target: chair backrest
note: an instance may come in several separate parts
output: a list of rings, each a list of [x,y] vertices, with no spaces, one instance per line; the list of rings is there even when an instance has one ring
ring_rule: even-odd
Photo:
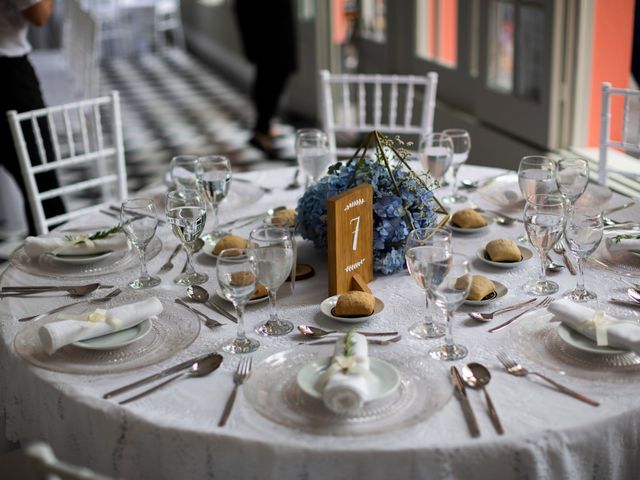
[[[423,76],[403,75],[351,74],[333,74],[323,69],[320,73],[323,130],[327,133],[332,154],[339,156],[352,156],[353,148],[338,148],[336,144],[336,134],[358,134],[377,130],[387,133],[409,134],[421,136],[432,132],[438,76],[436,72],[430,72]]]
[[[81,97],[90,98],[99,94],[99,63],[101,44],[101,34],[100,23],[93,14],[86,9],[79,0],[65,0],[65,18],[63,36],[63,51],[64,57],[71,70],[71,76]]]
[[[601,102],[601,118],[599,152],[598,177],[599,184],[607,185],[607,174],[613,170],[607,166],[608,158],[608,148],[616,148],[631,153],[640,154],[640,122],[638,113],[640,109],[640,91],[628,89],[613,89],[611,83],[605,82],[602,85]],[[611,104],[615,97],[621,97],[623,101],[623,112],[620,139],[611,139]]]
[[[38,479],[43,480],[114,480],[108,477],[98,474],[85,467],[80,467],[58,460],[50,446],[43,442],[37,442],[28,446],[24,449],[24,453],[35,471]]]
[[[48,233],[49,227],[100,209],[94,197],[102,197],[102,201],[123,201],[127,196],[127,188],[119,97],[118,92],[114,91],[110,95],[22,113],[10,110],[7,114],[27,191],[29,202],[38,234]],[[77,196],[79,192],[88,193],[91,205],[78,208],[50,218],[46,218],[42,201],[53,198],[72,195]],[[37,173],[56,171],[62,186],[50,190],[40,191],[36,178]],[[73,169],[69,179],[61,177],[61,173],[68,173]]]

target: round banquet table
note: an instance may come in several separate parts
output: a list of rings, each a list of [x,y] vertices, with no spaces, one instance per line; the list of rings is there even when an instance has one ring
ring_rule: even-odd
[[[214,330],[203,328],[189,348],[159,364],[129,372],[97,375],[59,373],[32,366],[17,355],[12,341],[25,324],[16,319],[69,302],[68,298],[57,296],[44,299],[3,298],[0,322],[0,387],[1,415],[7,440],[24,442],[44,438],[61,459],[89,467],[101,473],[126,478],[312,479],[463,478],[575,478],[640,479],[640,373],[631,374],[626,381],[611,382],[605,377],[595,380],[556,368],[523,353],[528,339],[515,338],[516,327],[545,318],[546,312],[531,315],[501,331],[488,334],[489,324],[475,323],[464,314],[472,309],[464,306],[454,319],[454,338],[469,348],[468,360],[487,364],[493,377],[489,390],[506,431],[501,437],[492,429],[481,392],[466,389],[483,434],[471,439],[458,401],[453,396],[436,412],[413,425],[374,434],[333,436],[299,431],[263,418],[247,401],[242,389],[226,427],[216,426],[232,387],[232,375],[239,359],[227,354],[221,368],[208,377],[183,380],[124,407],[101,397],[105,392],[197,355],[219,349],[222,341],[235,334],[235,325],[200,306],[227,325]],[[407,328],[424,314],[423,295],[405,271],[389,276],[377,275],[369,287],[386,303],[383,313],[361,326],[369,330],[399,330],[403,338],[397,345],[370,347],[370,355],[391,351],[397,359],[423,357],[438,340],[419,340],[408,334]],[[318,305],[327,296],[326,253],[314,249],[310,242],[299,240],[299,261],[315,266],[315,277],[297,282],[294,295],[285,283],[277,300],[283,317],[295,323],[347,329],[322,315]],[[490,310],[528,298],[521,285],[538,275],[538,256],[515,269],[495,269],[475,259],[475,251],[495,237],[515,239],[524,230],[521,222],[507,227],[494,224],[485,232],[473,235],[454,235],[454,250],[470,255],[473,273],[482,273],[508,286],[509,294],[484,310]],[[235,195],[235,200],[221,209],[221,221],[263,211],[277,205],[294,206],[302,191],[282,188],[292,180],[293,168],[238,174],[254,183],[242,188],[268,187],[273,191]],[[597,409],[555,391],[535,379],[509,376],[494,357],[502,349],[524,363],[601,402]],[[613,295],[622,297],[626,287],[612,271],[586,266],[586,285],[598,293],[600,307],[616,315],[640,321],[640,311],[612,305],[605,301]],[[301,349],[327,355],[332,347],[299,346],[300,335],[292,334],[282,337],[260,338],[261,348],[253,354],[254,366],[278,351]],[[164,249],[149,262],[149,271],[156,272],[178,243],[165,225],[157,230]],[[1,285],[51,283],[51,279],[31,275],[11,266],[2,275]],[[163,275],[156,294],[177,297],[185,292],[171,282],[185,259],[182,253],[174,261],[175,269]],[[482,179],[497,175],[499,170],[467,165],[460,171],[460,178]],[[250,329],[268,315],[267,302],[248,307],[246,317]],[[215,262],[202,253],[195,257],[197,268],[210,274],[207,290],[213,291]],[[124,286],[137,272],[136,268],[100,277],[101,282]],[[562,292],[574,286],[576,280],[566,271],[553,275]],[[611,216],[618,219],[639,218],[638,210],[628,209]],[[469,200],[480,206],[496,208],[474,192]],[[608,205],[619,205],[625,200],[615,194]],[[74,278],[64,278],[59,283],[74,283]],[[104,215],[104,225],[115,221]],[[162,196],[162,187],[150,192]],[[231,191],[244,185],[235,181]],[[286,408],[280,403],[268,408]],[[466,361],[454,362],[460,368]],[[239,231],[246,234],[251,226]]]

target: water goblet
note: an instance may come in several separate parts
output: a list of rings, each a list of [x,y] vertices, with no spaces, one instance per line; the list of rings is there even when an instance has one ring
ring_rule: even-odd
[[[443,133],[432,133],[422,137],[419,147],[419,154],[423,170],[429,172],[433,178],[440,182],[441,181],[451,165],[453,160],[453,143],[450,137]]]
[[[448,203],[462,203],[467,201],[467,197],[458,193],[458,174],[460,167],[467,161],[471,147],[471,142],[469,133],[465,130],[461,129],[447,129],[442,132],[450,137],[453,145],[453,151],[452,166],[453,180],[451,194],[442,198],[443,202]]]
[[[556,181],[558,189],[571,205],[575,204],[576,202],[586,189],[589,179],[589,168],[588,163],[585,159],[579,158],[561,158],[557,163]]]
[[[258,265],[253,249],[224,249],[218,256],[216,268],[217,272],[217,278],[221,294],[234,305],[237,317],[237,332],[236,337],[225,343],[222,347],[223,351],[234,354],[249,353],[254,351],[261,345],[257,340],[247,337],[245,332],[244,315],[245,307],[249,299],[255,290],[257,284],[258,270]]]
[[[603,236],[603,218],[601,210],[590,208],[578,208],[574,207],[567,216],[566,224],[564,230],[564,235],[568,245],[569,249],[577,259],[578,267],[578,278],[576,288],[563,294],[563,297],[578,302],[584,302],[597,299],[597,295],[593,292],[586,290],[584,283],[584,264],[589,256],[598,248]]]
[[[301,129],[296,132],[295,147],[298,163],[301,171],[314,183],[324,174],[331,161],[331,157],[329,148],[327,135],[322,131],[317,129]]]
[[[430,247],[436,252],[431,255],[445,255],[451,252],[451,233],[448,229],[435,227],[436,228],[422,228],[414,230],[408,235],[405,244],[405,257],[407,264],[407,269],[417,283],[420,288],[424,291],[426,308],[425,317],[422,321],[414,323],[409,329],[410,334],[418,338],[427,339],[440,337],[444,335],[446,329],[434,322],[432,306],[433,302],[432,286],[429,282],[433,280],[433,276],[429,277],[422,276],[414,267],[417,263],[425,260],[429,251],[415,251],[410,254],[408,252],[414,248],[419,247]],[[426,285],[423,282],[428,281]]]
[[[281,216],[273,215],[271,216],[267,216],[264,221],[264,225],[267,226],[280,227],[286,229],[289,234],[293,248],[293,256],[292,269],[290,275],[290,281],[289,283],[291,292],[293,293],[295,288],[297,269],[297,243],[295,238],[296,232],[296,226],[290,224],[289,218]]]
[[[178,190],[195,190],[199,189],[200,165],[197,157],[193,155],[180,155],[172,158],[170,165],[170,173],[172,181]]]
[[[557,292],[559,288],[558,283],[546,280],[546,264],[548,252],[561,237],[564,229],[565,221],[565,208],[566,202],[563,196],[557,192],[549,194],[533,195],[527,199],[524,211],[524,224],[530,243],[538,252],[540,256],[540,276],[538,280],[524,286],[527,291],[535,295],[549,295]]]
[[[270,310],[269,320],[256,327],[255,331],[259,334],[265,336],[283,336],[293,330],[293,323],[280,319],[278,315],[276,302],[277,290],[284,282],[292,270],[294,259],[294,247],[289,231],[281,227],[263,226],[255,229],[250,233],[250,240],[258,266],[258,280],[267,290],[269,296]]]
[[[469,266],[469,259],[464,255],[453,252],[439,267],[442,279],[434,289],[435,304],[442,309],[445,315],[447,327],[444,344],[441,344],[430,350],[429,354],[434,358],[441,360],[452,361],[461,359],[467,356],[468,352],[467,348],[462,345],[454,343],[453,336],[453,317],[457,309],[465,300],[470,290],[472,279]]]
[[[205,235],[203,239],[213,241],[227,234],[227,232],[222,232],[218,231],[219,218],[218,213],[219,205],[227,195],[229,190],[232,177],[232,172],[229,159],[223,156],[204,156],[198,158],[200,166],[200,185],[205,197],[212,209],[212,231]]]
[[[120,222],[127,237],[138,253],[140,260],[140,277],[127,284],[134,289],[141,289],[155,287],[161,283],[160,278],[150,275],[147,270],[146,263],[146,247],[155,235],[158,223],[158,220],[153,200],[145,198],[129,199],[122,203],[120,213]]]
[[[553,159],[543,156],[526,156],[521,159],[518,170],[518,179],[519,187],[525,201],[532,195],[551,193],[556,191],[556,163]],[[517,238],[520,243],[527,243],[527,237],[522,235]]]
[[[194,243],[200,236],[206,222],[206,205],[203,194],[198,190],[169,191],[166,202],[166,216],[174,234],[182,243],[187,256],[186,268],[184,272],[177,276],[173,281],[177,284],[186,286],[197,285],[207,282],[208,278],[207,274],[195,272],[192,261]]]

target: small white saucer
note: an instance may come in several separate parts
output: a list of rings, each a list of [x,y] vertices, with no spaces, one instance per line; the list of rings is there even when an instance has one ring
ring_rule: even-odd
[[[96,263],[102,261],[110,256],[115,252],[111,251],[106,251],[108,252],[103,252],[94,254],[78,255],[54,255],[50,253],[45,254],[54,261],[61,263],[75,265],[86,265]]]
[[[492,280],[495,285],[495,295],[489,299],[481,300],[470,300],[466,299],[463,304],[474,306],[482,306],[487,305],[505,296],[508,292],[508,288],[503,284],[494,280]]]
[[[123,347],[141,339],[151,331],[152,325],[151,319],[146,319],[138,324],[129,328],[90,339],[83,340],[73,343],[72,345],[79,348],[91,350],[111,350]]]
[[[592,340],[561,323],[559,323],[557,329],[558,335],[562,341],[575,348],[588,353],[604,355],[609,355],[629,353],[629,351],[603,346],[599,346]]]
[[[362,317],[343,317],[335,316],[332,312],[337,302],[339,295],[334,295],[323,300],[320,305],[322,313],[328,317],[340,322],[347,323],[362,323],[374,317],[383,311],[384,307],[384,303],[379,298],[375,297],[374,311],[371,315]]]
[[[396,368],[388,362],[375,358],[370,358],[370,371],[375,380],[369,384],[369,391],[370,395],[367,401],[374,401],[382,399],[393,393],[399,387],[400,381],[400,374]],[[323,357],[306,364],[302,368],[298,373],[297,378],[297,383],[303,392],[314,398],[322,399],[322,392],[316,388],[317,381],[330,363],[332,357]]]
[[[487,224],[481,227],[471,228],[464,228],[456,226],[450,221],[448,222],[448,226],[454,233],[467,234],[474,234],[479,233],[486,232],[495,221],[495,217],[484,214],[482,215]]]
[[[527,248],[519,245],[518,247],[521,253],[522,257],[520,261],[516,262],[496,262],[489,259],[487,254],[485,248],[481,248],[477,251],[476,256],[482,261],[488,264],[498,268],[508,269],[517,267],[529,260],[533,257],[533,252]]]

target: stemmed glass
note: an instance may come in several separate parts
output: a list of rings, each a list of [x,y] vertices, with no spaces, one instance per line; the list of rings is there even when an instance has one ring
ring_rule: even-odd
[[[127,237],[138,253],[140,260],[140,276],[128,284],[131,288],[140,289],[155,287],[161,283],[160,278],[150,275],[147,270],[146,263],[146,247],[154,236],[158,225],[158,220],[153,199],[140,198],[138,199],[131,199],[122,203],[120,213],[120,222]]]
[[[173,280],[177,284],[186,286],[197,285],[207,282],[208,278],[207,274],[195,272],[192,262],[194,244],[202,232],[206,221],[206,204],[202,193],[197,190],[180,190],[167,193],[166,208],[166,216],[174,234],[182,244],[187,256],[186,270]]]
[[[444,312],[447,324],[445,343],[430,350],[430,355],[434,358],[441,360],[452,361],[461,359],[467,356],[468,352],[467,348],[462,345],[454,343],[452,331],[453,323],[453,316],[458,307],[464,302],[470,290],[472,279],[470,272],[468,258],[462,254],[452,253],[445,262],[439,262],[441,281],[434,290],[435,302]]]
[[[574,254],[577,259],[579,273],[576,288],[563,294],[563,297],[578,302],[584,302],[596,299],[597,295],[593,292],[586,290],[584,284],[584,264],[587,258],[598,248],[603,236],[603,220],[601,211],[593,208],[576,208],[574,207],[567,217],[564,233],[570,251]]]
[[[212,231],[206,235],[206,239],[214,240],[226,234],[227,233],[218,231],[219,218],[218,213],[219,205],[227,195],[229,190],[232,176],[232,172],[229,159],[223,156],[204,156],[198,158],[200,166],[200,185],[205,197],[212,209]]]
[[[553,159],[543,156],[526,156],[521,159],[518,170],[518,177],[519,187],[525,201],[532,195],[552,193],[556,191],[556,163]],[[520,243],[527,243],[527,238],[523,235],[517,238]]]
[[[417,322],[410,327],[409,331],[413,336],[424,339],[443,337],[445,331],[443,327],[434,323],[431,305],[433,301],[432,290],[436,285],[439,278],[425,269],[420,270],[419,266],[423,263],[446,257],[451,251],[451,232],[442,228],[422,228],[411,231],[405,243],[405,256],[408,270],[418,285],[425,293],[426,312],[424,320]]]
[[[546,259],[549,251],[562,235],[565,223],[565,199],[558,193],[549,194],[533,195],[528,198],[524,211],[524,218],[525,228],[530,242],[539,253],[541,269],[539,280],[525,285],[527,291],[535,295],[549,295],[557,292],[559,288],[558,283],[546,280]]]
[[[224,344],[222,350],[226,352],[236,354],[253,352],[261,345],[257,340],[247,337],[245,333],[244,312],[246,304],[255,290],[257,284],[258,266],[254,252],[250,249],[224,249],[217,257],[217,278],[222,295],[235,306],[237,317],[237,333],[236,337]]]
[[[558,189],[571,205],[574,205],[579,198],[585,191],[589,180],[589,171],[588,162],[581,158],[561,158],[557,163],[556,181]]]
[[[200,164],[197,157],[193,155],[180,155],[172,158],[170,165],[170,172],[171,178],[178,190],[185,190],[183,189],[196,190],[199,188]]]
[[[270,310],[269,320],[256,327],[255,331],[259,334],[265,336],[283,336],[293,330],[293,323],[280,319],[277,312],[276,299],[277,290],[284,282],[292,270],[294,259],[294,248],[290,233],[287,228],[268,226],[264,226],[254,229],[250,234],[250,240],[258,266],[258,279],[266,288],[269,296]]]
[[[453,154],[452,163],[453,181],[451,195],[445,196],[442,200],[447,203],[462,203],[467,201],[467,197],[458,193],[458,174],[460,167],[467,161],[471,147],[471,142],[469,133],[465,130],[461,129],[447,129],[442,132],[450,137],[453,145]]]
[[[314,183],[324,174],[331,161],[327,135],[323,131],[316,129],[301,129],[296,132],[295,147],[298,163],[301,170]]]
[[[422,165],[424,171],[428,171],[434,178],[440,182],[448,170],[452,163],[453,159],[453,143],[450,137],[443,133],[432,133],[422,137],[420,142],[419,153]]]

